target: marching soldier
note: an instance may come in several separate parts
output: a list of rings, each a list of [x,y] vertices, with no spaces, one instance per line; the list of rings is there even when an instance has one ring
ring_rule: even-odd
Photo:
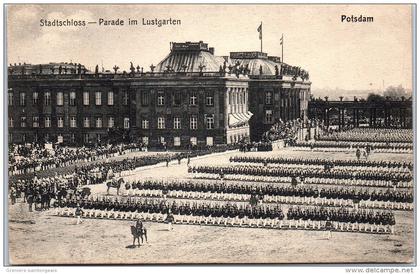
[[[76,225],[77,225],[83,222],[81,218],[81,217],[84,212],[80,207],[79,203],[78,205],[77,203],[77,207],[75,211],[75,216],[77,217],[77,221]]]
[[[172,213],[171,209],[168,210],[168,215],[166,217],[165,221],[168,225],[168,231],[170,231],[174,229],[172,226],[172,224],[175,219],[173,214]]]

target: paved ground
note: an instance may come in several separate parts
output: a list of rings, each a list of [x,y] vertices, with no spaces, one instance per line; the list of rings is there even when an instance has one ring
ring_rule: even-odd
[[[167,231],[164,224],[146,223],[149,233],[149,242],[138,248],[131,248],[132,240],[129,221],[95,220],[86,220],[82,225],[75,225],[75,219],[51,216],[50,212],[28,213],[25,205],[19,203],[9,207],[9,252],[11,263],[18,264],[118,264],[122,263],[137,264],[162,263],[308,263],[380,262],[407,263],[413,262],[414,250],[414,218],[412,212],[396,212],[396,235],[382,235],[351,233],[333,233],[332,240],[326,240],[324,232],[214,227],[190,225],[176,225],[174,231]],[[174,162],[167,168],[164,164],[142,168],[129,178],[133,179],[150,177],[157,178],[183,178],[188,176],[185,159],[181,166]],[[280,155],[287,157],[328,158],[354,158],[354,154],[304,152],[287,149],[282,151],[266,153],[247,153],[261,156]],[[209,163],[216,164],[227,164],[229,156],[240,154],[240,152],[220,154],[192,160],[192,165]],[[412,154],[373,154],[370,160],[391,159],[401,161],[412,161]],[[104,185],[94,187],[95,192],[104,192]]]

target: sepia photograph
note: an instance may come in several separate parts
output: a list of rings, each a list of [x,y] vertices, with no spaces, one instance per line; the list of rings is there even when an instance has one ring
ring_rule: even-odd
[[[4,4],[4,76],[5,139],[4,220],[5,266],[135,265],[248,264],[303,265],[311,264],[348,265],[376,264],[410,267],[416,265],[415,146],[415,49],[416,6],[411,4],[77,4]]]

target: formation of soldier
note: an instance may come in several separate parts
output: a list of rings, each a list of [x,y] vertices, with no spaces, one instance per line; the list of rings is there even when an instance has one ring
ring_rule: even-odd
[[[293,144],[295,147],[299,147],[320,148],[335,148],[356,149],[357,147],[361,148],[365,148],[369,145],[373,150],[377,152],[384,149],[389,150],[398,150],[402,151],[407,150],[413,150],[413,143],[395,143],[379,142],[371,143],[355,141],[329,141],[319,140],[315,142],[297,141]]]
[[[199,166],[189,167],[188,172],[191,173],[199,173],[222,174],[224,175],[229,174],[238,174],[258,176],[285,177],[323,178],[344,179],[380,180],[384,180],[391,181],[395,180],[400,181],[411,181],[413,178],[411,174],[407,173],[399,173],[381,172],[379,173],[372,170],[351,170],[351,172],[345,169],[334,169],[330,170],[320,169],[315,169],[307,166],[295,167],[278,166],[274,167],[266,166],[236,165],[234,166]]]
[[[384,232],[389,229],[391,233],[394,233],[394,225],[396,224],[394,214],[390,211],[377,211],[361,209],[363,210],[350,210],[346,208],[338,208],[312,207],[293,206],[287,213],[287,218],[290,220],[294,220],[298,222],[302,221],[305,228],[308,226],[316,226],[316,223],[308,223],[308,221],[331,221],[334,229],[347,230],[362,230],[366,232],[380,232],[380,228]],[[292,226],[295,224],[291,223],[288,225]]]
[[[343,230],[344,225],[348,231],[350,226],[357,225],[357,230],[364,229],[365,232],[393,232],[395,221],[394,214],[390,211],[360,210],[341,208],[315,207],[311,206],[306,207],[298,206],[284,209],[278,205],[273,206],[264,204],[253,206],[243,203],[215,202],[197,202],[174,200],[170,202],[166,200],[149,199],[125,200],[109,199],[103,197],[95,199],[61,201],[56,203],[56,211],[58,215],[65,215],[79,207],[83,210],[83,217],[88,218],[135,219],[164,222],[168,213],[172,215],[175,222],[184,222],[197,224],[233,225],[264,226],[284,228],[325,229],[326,221],[331,221],[336,230]]]
[[[61,167],[81,162],[88,162],[100,159],[108,158],[115,155],[121,154],[125,151],[129,150],[140,149],[142,145],[134,144],[120,144],[122,145],[99,146],[90,148],[86,147],[78,148],[68,148],[55,146],[51,149],[43,148],[39,146],[35,145],[31,148],[19,145],[11,149],[9,153],[9,170],[12,175],[31,173],[38,171]]]
[[[402,129],[370,128],[355,128],[350,130],[346,131],[335,132],[330,134],[325,135],[321,135],[318,139],[319,140],[334,141],[338,140],[342,141],[363,142],[376,142],[391,143],[395,142],[402,143],[402,142],[411,143],[413,142],[413,131],[410,129]]]
[[[217,181],[193,182],[189,180],[165,181],[149,180],[130,183],[127,188],[146,190],[160,190],[163,195],[168,195],[169,191],[197,192],[206,193],[221,193],[230,194],[253,195],[257,195],[262,199],[266,196],[287,196],[304,197],[351,200],[356,201],[372,201],[385,202],[408,203],[413,203],[413,194],[408,191],[395,191],[390,189],[382,190],[378,189],[370,190],[366,188],[327,187],[316,187],[303,185],[295,186],[290,185],[288,186],[276,184],[234,183],[219,182]],[[137,193],[133,192],[134,196]]]
[[[403,162],[387,160],[375,161],[367,161],[352,159],[328,159],[316,158],[312,159],[308,158],[289,158],[267,157],[236,156],[233,157],[230,157],[230,162],[249,163],[274,164],[291,164],[314,165],[324,165],[329,164],[333,167],[338,166],[367,167],[388,168],[386,169],[395,168],[399,168],[413,170],[413,162]]]

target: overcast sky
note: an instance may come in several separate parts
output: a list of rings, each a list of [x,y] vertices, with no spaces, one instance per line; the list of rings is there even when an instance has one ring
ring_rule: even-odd
[[[412,27],[411,7],[406,5],[226,5],[49,5],[22,5],[7,7],[7,37],[8,63],[23,62],[35,64],[53,62],[79,62],[93,69],[96,64],[103,64],[106,69],[110,69],[116,64],[122,69],[128,70],[131,61],[148,69],[151,64],[156,64],[168,54],[170,42],[197,41],[202,40],[215,48],[215,55],[228,55],[230,51],[258,51],[260,47],[257,30],[261,20],[263,24],[263,51],[271,55],[282,55],[279,40],[284,32],[284,58],[287,63],[299,66],[309,71],[314,88],[374,89],[381,88],[384,80],[385,86],[402,84],[406,88],[411,88],[412,74]],[[90,24],[85,27],[40,27],[39,19],[72,19],[98,22],[99,18],[110,19],[122,19],[127,23],[122,27],[107,27]],[[127,18],[166,19],[181,19],[181,25],[157,27],[151,26],[128,26]],[[341,15],[361,15],[374,17],[374,23],[341,23]]]

